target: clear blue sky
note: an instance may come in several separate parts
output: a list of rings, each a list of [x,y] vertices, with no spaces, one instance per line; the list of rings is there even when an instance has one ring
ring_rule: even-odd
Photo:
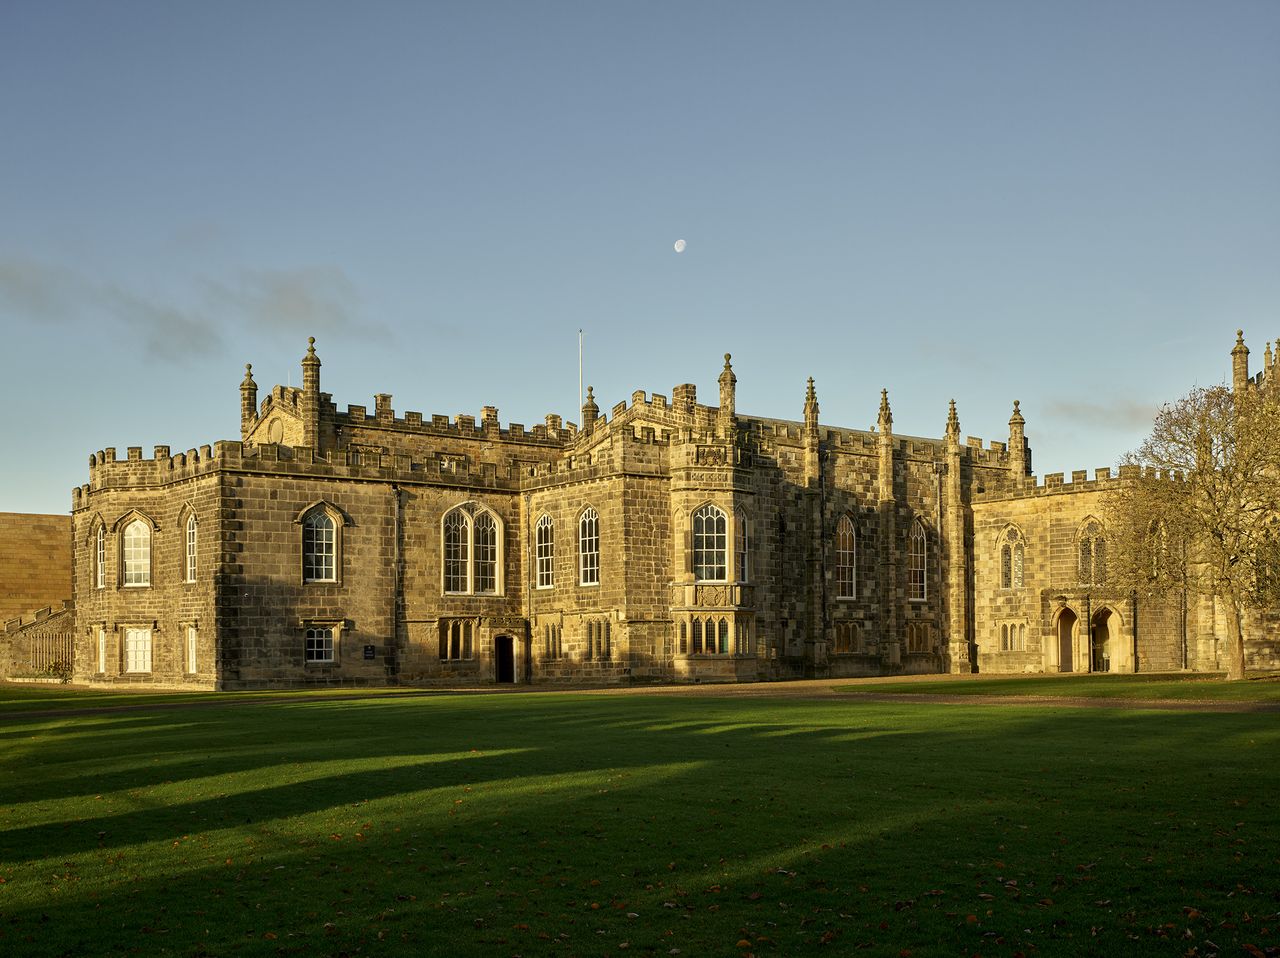
[[[577,329],[586,329],[586,376],[605,410],[637,389],[664,392],[688,380],[712,403],[723,352],[733,352],[741,413],[801,419],[806,377],[814,376],[825,423],[866,429],[887,386],[899,433],[940,436],[953,396],[966,434],[1004,439],[1013,398],[1021,399],[1038,473],[1110,465],[1141,440],[1157,404],[1227,375],[1235,328],[1243,326],[1257,362],[1280,321],[1280,2],[1026,2],[433,2],[80,2],[8,0],[0,8],[0,322],[4,346],[0,511],[65,512],[94,449],[165,443],[179,450],[238,435],[238,384],[248,361],[261,388],[298,379],[307,335],[316,335],[325,388],[342,407],[391,391],[396,409],[453,415],[497,404],[503,422],[577,417]]]

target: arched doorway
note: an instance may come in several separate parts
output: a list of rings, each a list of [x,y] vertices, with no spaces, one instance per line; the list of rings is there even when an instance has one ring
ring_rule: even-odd
[[[494,639],[495,659],[495,677],[497,683],[515,683],[514,645],[512,637],[507,635],[499,635]]]
[[[1090,629],[1091,671],[1098,672],[1108,672],[1119,663],[1114,644],[1117,640],[1114,634],[1117,630],[1113,628],[1114,618],[1110,610],[1102,609],[1094,615]]]
[[[1074,672],[1073,634],[1077,621],[1077,616],[1070,608],[1064,608],[1059,617],[1057,626],[1058,646],[1058,672]]]

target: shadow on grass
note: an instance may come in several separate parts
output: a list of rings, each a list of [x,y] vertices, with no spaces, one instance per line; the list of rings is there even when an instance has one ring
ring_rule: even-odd
[[[23,764],[6,760],[0,855],[4,907],[0,939],[33,954],[104,952],[251,953],[615,953],[737,953],[743,940],[758,952],[789,954],[825,948],[897,954],[901,947],[1010,951],[1016,944],[1047,954],[1168,952],[1158,930],[1190,904],[1219,923],[1240,910],[1261,853],[1236,843],[1243,833],[1262,850],[1275,838],[1276,733],[1253,717],[894,706],[839,703],[576,698],[569,696],[244,707],[201,713],[199,722],[146,729],[128,716],[129,753],[104,752],[99,718],[83,742],[59,729]],[[63,820],[23,825],[23,817],[42,810]],[[1231,744],[1207,759],[1206,741]]]

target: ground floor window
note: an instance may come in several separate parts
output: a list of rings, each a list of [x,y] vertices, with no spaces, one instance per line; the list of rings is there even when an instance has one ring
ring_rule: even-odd
[[[846,654],[862,652],[858,623],[850,621],[835,622],[832,652],[836,654]]]
[[[197,641],[198,635],[196,626],[190,625],[186,630],[185,662],[187,674],[193,675],[197,673]]]
[[[1026,623],[1001,623],[1000,628],[999,647],[1001,651],[1024,651],[1026,647]]]
[[[475,623],[470,619],[441,619],[440,624],[440,641],[439,656],[442,661],[454,661],[469,660],[474,657],[473,638]]]
[[[611,657],[611,631],[610,622],[606,620],[587,620],[585,627],[585,659],[608,661]]]
[[[335,629],[330,626],[315,626],[306,628],[305,639],[305,662],[310,663],[332,663],[335,658]]]
[[[732,616],[692,616],[687,619],[681,618],[676,625],[676,646],[680,655],[735,655],[742,656],[755,654],[751,618],[732,614]]]
[[[562,649],[561,626],[557,624],[546,624],[543,629],[544,649],[544,657],[549,659],[562,657]]]
[[[152,634],[150,629],[142,629],[126,628],[125,633],[124,645],[125,667],[125,673],[149,673],[152,669]]]
[[[106,674],[106,662],[107,658],[106,643],[106,629],[101,627],[97,631],[97,674]]]
[[[907,652],[924,653],[933,651],[933,644],[932,627],[929,623],[914,622],[907,624]]]

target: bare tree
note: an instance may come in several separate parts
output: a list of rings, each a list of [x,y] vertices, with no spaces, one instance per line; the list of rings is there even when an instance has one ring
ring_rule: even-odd
[[[1151,433],[1138,450],[1126,456],[1126,464],[1141,469],[1125,469],[1107,504],[1115,555],[1114,568],[1117,584],[1156,596],[1182,589],[1218,600],[1226,618],[1229,679],[1244,678],[1243,612],[1275,602],[1280,593],[1278,520],[1280,516],[1280,390],[1249,388],[1236,392],[1217,386],[1197,389],[1157,413]]]

